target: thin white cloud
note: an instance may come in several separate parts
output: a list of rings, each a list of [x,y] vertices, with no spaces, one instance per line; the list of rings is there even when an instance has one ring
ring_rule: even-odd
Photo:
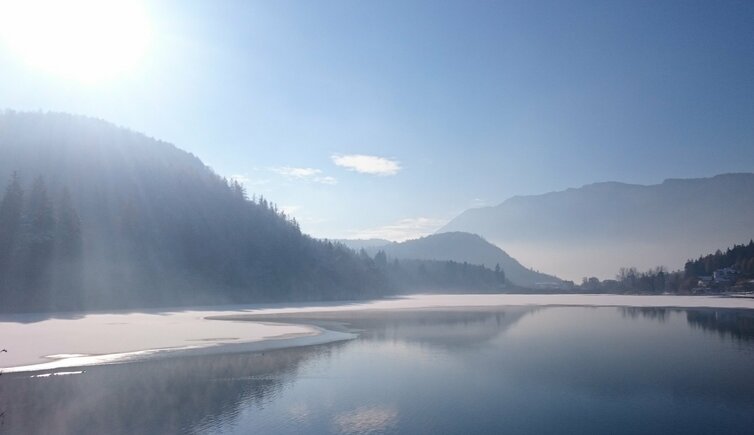
[[[309,178],[317,175],[322,173],[322,171],[318,169],[312,168],[305,168],[284,166],[282,167],[278,167],[270,168],[270,170],[274,172],[287,177],[296,178]]]
[[[323,171],[315,168],[282,166],[283,167],[277,167],[269,168],[269,170],[290,179],[305,180],[317,183],[329,185],[333,185],[337,184],[337,179],[331,176],[323,175]]]
[[[333,185],[337,184],[337,179],[331,176],[322,176],[320,177],[316,177],[312,180],[314,181],[322,184]]]
[[[376,156],[355,154],[349,155],[340,155],[336,154],[331,156],[332,160],[336,165],[347,169],[353,171],[366,174],[385,176],[396,175],[401,169],[400,162],[386,158]]]
[[[230,180],[239,182],[241,184],[247,186],[259,186],[268,184],[272,181],[268,179],[253,179],[248,176],[249,175],[241,174],[230,175]]]
[[[425,217],[417,217],[415,218],[406,218],[392,224],[361,230],[351,231],[350,238],[363,239],[385,239],[398,242],[421,237],[434,233],[438,229],[446,222],[445,220]]]

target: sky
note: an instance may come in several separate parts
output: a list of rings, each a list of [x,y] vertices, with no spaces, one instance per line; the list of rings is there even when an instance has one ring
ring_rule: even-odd
[[[220,174],[243,182],[250,194],[263,194],[299,220],[304,230],[318,237],[407,239],[431,233],[467,208],[497,204],[514,195],[537,194],[602,181],[654,184],[666,179],[754,171],[754,1],[633,0],[557,1],[193,1],[127,2],[72,0],[64,7],[40,0],[22,3],[0,0],[0,109],[60,111],[98,117],[166,141],[196,155]]]

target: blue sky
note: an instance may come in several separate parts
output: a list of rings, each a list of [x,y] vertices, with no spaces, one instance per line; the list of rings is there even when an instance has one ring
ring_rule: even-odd
[[[220,174],[242,179],[250,192],[264,194],[297,217],[306,231],[322,237],[384,237],[400,239],[430,232],[468,207],[498,203],[513,195],[541,193],[605,180],[649,184],[675,177],[693,177],[754,170],[754,1],[557,1],[323,1],[209,2],[169,1],[146,3],[141,10],[150,30],[138,62],[101,81],[80,80],[31,64],[23,54],[0,42],[0,107],[21,110],[57,110],[99,117],[173,143],[199,156]]]

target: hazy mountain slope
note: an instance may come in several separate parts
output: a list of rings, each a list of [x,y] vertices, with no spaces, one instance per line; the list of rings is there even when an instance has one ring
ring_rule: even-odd
[[[593,184],[579,188],[533,196],[514,197],[497,206],[467,210],[437,232],[462,231],[475,232],[496,243],[505,246],[511,254],[528,263],[571,279],[589,275],[611,276],[622,266],[650,267],[661,264],[673,268],[681,267],[684,260],[723,246],[750,239],[754,234],[754,173],[720,175],[711,178],[666,180],[662,184],[645,186],[610,182]]]
[[[243,302],[373,298],[397,292],[426,291],[494,292],[500,288],[500,276],[493,270],[444,262],[416,261],[395,265],[360,254],[339,243],[318,240],[301,233],[299,226],[263,197],[250,202],[240,184],[223,179],[194,156],[173,146],[100,120],[67,114],[2,112],[0,120],[0,311],[47,311]]]
[[[54,209],[53,217],[59,213],[63,189],[67,189],[80,220],[83,250],[77,294],[63,294],[53,273],[56,252],[41,257],[26,247],[41,235],[30,232],[29,225],[20,225],[15,246],[0,246],[8,255],[0,256],[6,263],[0,286],[1,308],[45,309],[273,300],[350,299],[383,294],[386,290],[386,278],[369,263],[344,247],[312,239],[301,233],[296,223],[286,219],[267,201],[250,202],[238,185],[229,184],[192,155],[173,146],[99,120],[63,114],[6,112],[0,115],[0,197],[15,170],[28,199],[33,179],[42,175],[49,200],[40,210]],[[64,300],[72,298],[82,302],[82,307],[67,306]],[[49,275],[42,283],[30,279],[34,274]],[[28,221],[28,206],[19,213]],[[45,305],[54,294],[56,302]]]
[[[493,269],[499,264],[504,271],[507,279],[516,284],[524,286],[530,286],[536,283],[547,282],[560,282],[558,278],[531,270],[526,268],[500,248],[488,242],[478,235],[461,232],[449,232],[424,237],[399,243],[391,243],[381,246],[374,246],[364,249],[372,255],[381,250],[385,252],[389,258],[408,259],[418,259],[452,261],[483,265]]]

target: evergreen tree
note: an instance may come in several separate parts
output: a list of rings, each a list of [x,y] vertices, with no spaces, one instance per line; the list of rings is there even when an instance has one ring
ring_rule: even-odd
[[[57,252],[60,257],[65,258],[71,258],[80,257],[82,249],[81,226],[80,219],[77,212],[73,206],[68,188],[63,190],[58,209],[58,216],[56,230]]]
[[[14,304],[12,293],[16,283],[14,273],[14,253],[18,250],[18,246],[23,206],[23,192],[17,175],[14,171],[0,204],[0,305],[7,307]]]
[[[29,195],[25,226],[26,230],[25,239],[27,245],[25,258],[24,277],[25,285],[24,291],[26,295],[23,299],[27,308],[47,308],[50,304],[51,265],[53,258],[55,221],[53,209],[44,181],[41,177],[36,177]]]
[[[500,284],[505,284],[506,280],[505,271],[501,268],[499,263],[497,263],[495,269],[495,275],[497,279]]]
[[[375,255],[374,260],[376,265],[382,270],[388,269],[387,268],[387,257],[384,251],[380,250]]]
[[[56,291],[53,298],[55,308],[64,310],[81,308],[81,295],[83,266],[82,261],[82,245],[81,224],[79,216],[72,203],[68,189],[64,189],[58,206],[57,223],[55,230],[55,287]]]

